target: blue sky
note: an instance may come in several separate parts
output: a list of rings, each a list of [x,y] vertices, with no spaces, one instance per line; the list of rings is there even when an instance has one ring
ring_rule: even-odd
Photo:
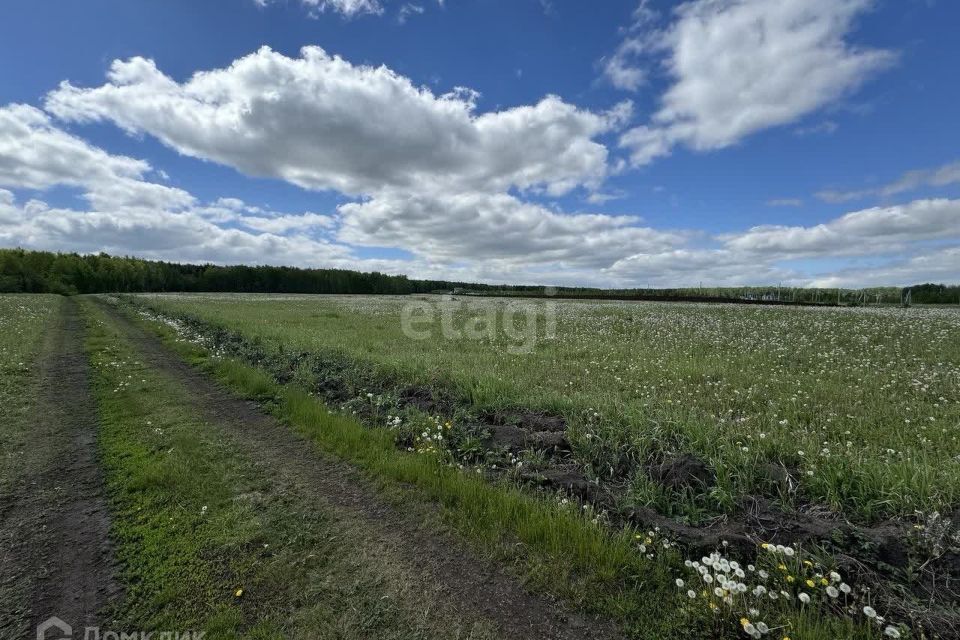
[[[960,129],[957,124],[960,4],[939,0],[735,0],[567,2],[556,0],[418,0],[51,1],[7,2],[0,34],[0,245],[118,253],[173,260],[333,266],[485,281],[618,286],[787,283],[850,286],[960,280]]]

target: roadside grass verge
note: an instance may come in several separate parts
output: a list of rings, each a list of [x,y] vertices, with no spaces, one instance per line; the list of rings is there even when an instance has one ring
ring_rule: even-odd
[[[510,562],[531,586],[558,596],[589,612],[605,615],[622,624],[630,636],[638,638],[735,637],[741,634],[739,622],[726,620],[689,598],[674,582],[683,559],[675,547],[665,548],[659,536],[627,529],[613,530],[601,521],[585,517],[578,508],[528,494],[504,483],[494,484],[450,465],[440,457],[398,451],[393,434],[381,429],[368,429],[351,416],[334,413],[297,384],[277,384],[266,372],[232,359],[216,356],[197,344],[180,339],[170,326],[130,314],[134,321],[156,333],[187,361],[209,372],[234,391],[257,401],[283,421],[326,451],[356,465],[398,500],[418,502],[425,500],[439,505],[444,522],[483,551]],[[851,619],[820,615],[816,610],[799,608],[786,613],[789,637],[809,639],[876,637],[878,633]]]
[[[93,386],[101,420],[99,443],[113,514],[113,533],[127,595],[111,614],[115,632],[203,630],[210,639],[313,637],[355,639],[375,637],[400,640],[454,638],[478,640],[488,636],[483,628],[463,628],[456,620],[445,620],[426,594],[414,591],[405,581],[402,562],[372,547],[358,522],[289,485],[270,470],[254,463],[223,429],[200,418],[187,400],[191,392],[176,380],[144,364],[103,311],[86,299],[81,304],[87,326],[86,345],[92,366]]]

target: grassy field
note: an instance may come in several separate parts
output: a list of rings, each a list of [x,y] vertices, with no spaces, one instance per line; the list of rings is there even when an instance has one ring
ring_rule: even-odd
[[[630,484],[627,498],[694,521],[733,508],[739,495],[771,493],[770,463],[790,471],[791,489],[774,491],[775,497],[791,504],[814,502],[864,521],[950,508],[960,497],[960,313],[953,310],[881,308],[811,309],[675,304],[558,302],[555,337],[539,335],[530,353],[519,352],[528,335],[517,329],[517,340],[502,331],[479,339],[442,337],[439,318],[429,339],[414,340],[404,334],[401,319],[404,298],[215,295],[149,296],[150,305],[169,312],[190,314],[290,351],[332,353],[373,372],[374,378],[446,387],[478,409],[514,406],[558,412],[569,420],[574,457],[595,476],[625,475]],[[623,460],[633,461],[635,470],[652,456],[689,451],[715,471],[716,482],[709,494],[695,498],[670,494],[649,481],[645,473],[623,472]],[[493,313],[502,326],[505,301],[448,302],[454,328]]]
[[[957,439],[960,371],[960,315],[953,310],[881,308],[808,309],[679,304],[558,302],[460,301],[436,299],[238,295],[153,295],[140,297],[184,338],[261,366],[282,381],[338,399],[341,410],[382,428],[402,447],[491,478],[521,479],[556,465],[574,467],[615,501],[602,502],[584,518],[620,527],[617,513],[650,507],[672,521],[714,526],[717,516],[740,518],[744,497],[764,496],[786,513],[813,514],[825,528],[817,535],[829,542],[831,528],[847,520],[884,524],[874,531],[894,531],[895,547],[904,550],[902,565],[857,540],[831,547],[871,565],[853,596],[859,601],[834,610],[833,557],[815,541],[796,551],[796,568],[783,556],[769,568],[791,599],[800,597],[798,587],[823,596],[818,609],[795,611],[778,603],[771,615],[805,638],[837,633],[828,617],[811,624],[810,614],[837,612],[837,622],[863,620],[862,605],[870,603],[904,621],[915,616],[925,625],[953,624],[951,575],[936,567],[956,554],[960,537],[948,519],[960,486]],[[474,422],[487,416],[523,410],[564,417],[571,452],[556,459],[544,451],[482,452]],[[725,584],[744,550],[725,549],[716,540],[721,560],[696,554],[684,567],[678,560],[666,582],[661,570],[642,577],[650,590],[707,582],[704,571],[717,566],[714,581]],[[726,593],[692,590],[689,604],[663,605],[668,618],[690,625],[701,606],[767,616],[768,598],[726,605]],[[692,460],[711,475],[703,486],[672,484],[657,475],[658,464]],[[411,409],[408,392],[426,389],[445,401]],[[749,571],[758,571],[769,558],[762,552]],[[614,576],[630,572],[623,563],[610,569]],[[640,529],[638,547],[644,555],[646,534]],[[844,637],[866,632],[847,626]],[[730,628],[720,623],[712,632],[721,635]]]

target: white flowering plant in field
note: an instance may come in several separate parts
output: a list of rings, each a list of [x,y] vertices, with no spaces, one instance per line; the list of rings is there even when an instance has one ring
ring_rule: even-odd
[[[868,592],[856,590],[847,583],[839,572],[827,568],[797,547],[763,543],[755,563],[742,564],[718,550],[698,560],[684,560],[685,573],[674,581],[693,607],[703,607],[713,615],[718,627],[725,627],[734,622],[744,635],[756,639],[767,637],[788,640],[791,632],[790,614],[815,612],[819,616],[836,616],[848,618],[855,623],[865,623],[879,635],[892,638],[905,637],[907,630],[905,626],[891,623],[871,606]]]

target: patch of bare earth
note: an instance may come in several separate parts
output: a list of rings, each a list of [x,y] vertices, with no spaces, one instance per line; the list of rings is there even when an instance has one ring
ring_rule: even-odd
[[[60,316],[46,337],[40,364],[40,378],[35,425],[28,433],[22,455],[28,468],[0,501],[0,541],[5,547],[0,564],[0,581],[14,600],[0,603],[0,638],[32,637],[38,624],[54,615],[76,628],[100,625],[105,608],[120,595],[109,536],[110,518],[97,451],[97,414],[90,387],[88,363],[83,348],[83,326],[74,301],[65,298]]]

